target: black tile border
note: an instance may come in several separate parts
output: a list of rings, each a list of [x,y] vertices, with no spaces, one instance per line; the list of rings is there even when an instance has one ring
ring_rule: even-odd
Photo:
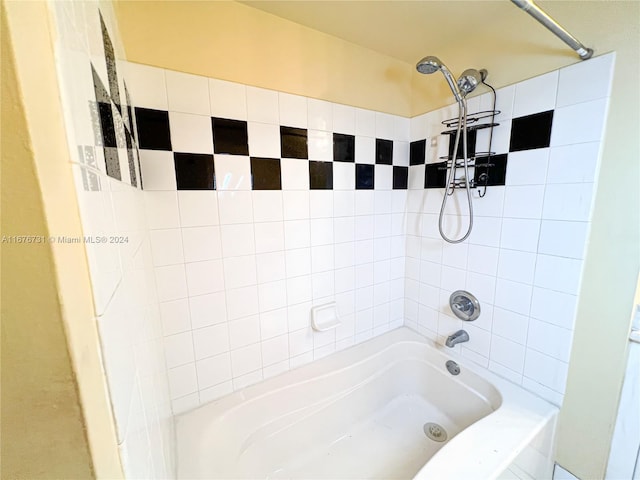
[[[376,138],[375,164],[388,165],[393,165],[393,141],[389,140]]]
[[[281,173],[281,160],[272,158],[251,157],[250,160],[252,190],[282,190]]]
[[[350,135],[337,133],[333,133],[333,160],[343,162],[355,162],[355,135]]]
[[[329,190],[333,189],[333,162],[315,161],[309,161],[309,178],[310,190]]]
[[[177,190],[216,190],[216,185],[214,159],[213,155],[209,154],[198,154],[173,152],[176,177]]]

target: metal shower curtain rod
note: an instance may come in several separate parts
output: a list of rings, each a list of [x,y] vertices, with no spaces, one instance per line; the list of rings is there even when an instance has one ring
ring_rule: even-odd
[[[592,57],[593,53],[594,53],[592,49],[586,47],[553,19],[531,0],[510,0],[518,7],[528,13],[539,22],[552,32],[571,48],[576,51],[582,60],[586,60]]]

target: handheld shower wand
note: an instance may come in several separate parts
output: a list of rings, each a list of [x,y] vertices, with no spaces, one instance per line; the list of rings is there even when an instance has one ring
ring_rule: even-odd
[[[439,216],[439,232],[443,239],[450,243],[460,243],[467,239],[471,233],[473,226],[473,209],[468,167],[467,136],[467,112],[466,95],[474,90],[479,83],[483,82],[487,75],[487,70],[466,69],[456,83],[450,72],[440,59],[434,56],[426,56],[416,64],[417,72],[424,74],[430,74],[438,71],[442,72],[458,104],[459,113],[451,163],[448,169],[445,190]],[[469,225],[465,234],[459,239],[448,238],[444,232],[443,223],[445,209],[448,197],[453,194],[455,187],[455,172],[457,165],[457,153],[462,132],[462,141],[463,163],[465,179],[465,187],[467,195],[469,215]]]

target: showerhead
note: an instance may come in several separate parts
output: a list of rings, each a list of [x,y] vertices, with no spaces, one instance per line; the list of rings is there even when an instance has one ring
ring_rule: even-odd
[[[419,73],[426,74],[431,74],[439,70],[442,72],[454,95],[456,101],[461,102],[464,100],[453,77],[450,72],[440,59],[434,56],[426,56],[416,64],[416,68]]]
[[[416,68],[419,73],[426,74],[431,74],[439,70],[444,66],[442,62],[435,56],[426,56],[416,64]]]
[[[457,85],[462,95],[465,96],[469,93],[473,91],[487,76],[487,71],[483,69],[479,71],[475,69],[467,69],[462,73],[457,82]]]

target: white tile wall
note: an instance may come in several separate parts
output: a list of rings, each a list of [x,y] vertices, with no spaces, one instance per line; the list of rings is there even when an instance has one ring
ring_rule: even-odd
[[[502,112],[497,119],[502,125],[494,130],[493,151],[508,152],[510,119],[554,109],[554,116],[550,147],[509,153],[505,188],[489,187],[486,198],[474,198],[474,229],[468,242],[450,246],[439,239],[437,218],[442,196],[437,190],[422,190],[423,169],[410,166],[409,191],[407,202],[407,246],[405,296],[405,323],[439,342],[462,326],[449,316],[448,297],[453,290],[466,288],[481,300],[483,311],[480,320],[464,327],[470,333],[471,341],[458,350],[461,354],[559,405],[563,397],[569,360],[584,253],[588,241],[594,185],[597,178],[600,143],[605,122],[614,55],[610,54],[553,72],[498,90],[497,106]],[[411,119],[411,140],[437,135],[440,119],[453,116],[447,108]],[[595,83],[574,87],[573,79],[593,71]],[[447,145],[427,141],[427,159],[434,157]],[[480,108],[492,108],[489,94],[480,96]],[[478,148],[482,149],[487,133],[478,133]],[[447,217],[447,225],[460,219]]]
[[[84,235],[121,235],[128,240],[122,244],[86,244],[96,308],[95,321],[99,330],[104,365],[116,426],[122,463],[127,478],[170,478],[175,476],[174,439],[170,389],[185,388],[167,375],[166,362],[178,366],[193,361],[185,345],[190,342],[191,332],[186,301],[176,300],[159,305],[159,296],[169,299],[181,297],[180,292],[186,292],[178,210],[172,156],[163,152],[145,152],[140,163],[148,182],[147,189],[164,191],[144,192],[129,185],[125,177],[121,183],[106,175],[101,147],[95,148],[89,104],[96,101],[89,67],[92,63],[103,84],[109,86],[97,2],[49,2],[59,36],[56,42],[56,53],[69,147],[74,156],[71,164],[76,180],[76,188]],[[136,105],[166,111],[169,107],[165,71],[151,67],[123,63],[123,52],[111,8],[107,2],[100,2],[100,8],[116,52],[121,101],[125,100],[122,76]],[[78,146],[90,151],[98,161],[94,165],[77,156]],[[95,189],[87,191],[82,178],[93,178]],[[115,121],[123,121],[119,112],[114,108]],[[184,375],[177,379],[188,384],[189,377]],[[156,228],[151,235],[148,229],[149,222]]]
[[[404,316],[404,218],[406,191],[392,190],[392,167],[376,164],[376,191],[355,191],[355,164],[335,163],[333,191],[309,191],[308,161],[296,159],[281,159],[282,191],[251,191],[249,157],[214,154],[218,191],[175,191],[175,183],[170,182],[171,155],[149,153],[143,167],[153,190],[146,193],[158,289],[160,297],[173,409],[176,413],[346,347],[402,324]],[[376,136],[394,140],[396,163],[408,165],[408,120],[342,105],[217,80],[165,72],[172,133],[177,125],[177,146],[189,146],[204,154],[204,142],[211,144],[210,126],[205,136],[196,133],[203,112],[222,117],[248,120],[249,155],[280,158],[279,124],[308,129],[309,159],[329,161],[333,160],[333,132],[356,134],[358,160],[373,163]],[[310,329],[309,316],[311,306],[336,300],[343,323],[338,331],[321,334]],[[189,84],[194,91],[180,96],[176,86]],[[195,105],[197,96],[204,105]]]

